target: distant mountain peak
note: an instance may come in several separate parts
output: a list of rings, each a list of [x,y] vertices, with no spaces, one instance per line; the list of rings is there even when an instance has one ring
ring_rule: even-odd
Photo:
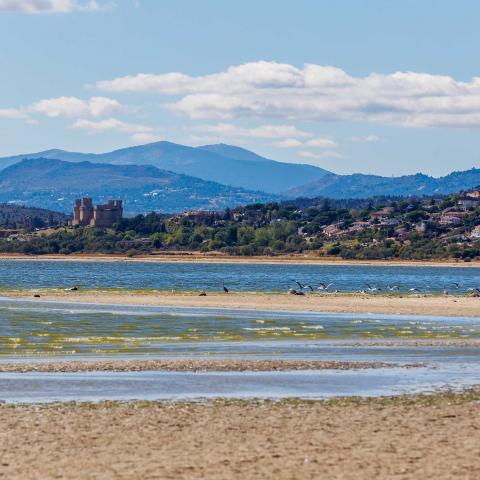
[[[58,149],[48,150],[44,152],[0,158],[0,170],[25,158],[54,158],[65,161],[74,162],[89,161],[95,163],[105,163],[119,165],[151,165],[160,169],[216,182],[224,185],[256,191],[263,191],[271,194],[275,194],[320,178],[328,172],[318,167],[312,166],[279,162],[265,158],[244,148],[225,144],[207,145],[199,147],[193,147],[182,145],[167,141],[159,141],[143,145],[128,147],[105,153],[99,154],[70,152]]]
[[[223,143],[215,144],[201,146],[197,147],[197,149],[209,151],[218,154],[237,160],[246,161],[270,161],[270,160],[255,153],[242,147],[235,146]]]

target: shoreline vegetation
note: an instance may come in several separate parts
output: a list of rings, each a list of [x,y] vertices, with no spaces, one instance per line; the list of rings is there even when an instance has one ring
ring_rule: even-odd
[[[232,480],[250,478],[285,480],[295,478],[386,478],[438,480],[457,478],[473,479],[480,477],[480,390],[472,389],[467,391],[378,398],[341,398],[329,400],[233,400],[221,399],[212,401],[61,403],[41,405],[0,405],[0,441],[2,445],[2,462],[0,470],[4,477],[13,480],[28,478],[52,478],[60,476],[73,480],[99,477],[119,479],[147,478]]]
[[[343,293],[307,294],[305,296],[289,295],[285,293],[209,293],[205,296],[199,296],[199,292],[132,291],[128,290],[88,290],[70,291],[47,289],[37,290],[0,290],[0,297],[38,301],[46,301],[68,303],[75,303],[177,307],[285,311],[297,311],[331,313],[392,314],[435,316],[461,316],[478,317],[480,310],[480,298],[467,296],[454,296],[378,294],[347,294]],[[34,295],[40,296],[34,299]]]
[[[13,222],[4,225],[7,229],[0,239],[0,252],[36,255],[61,254],[123,254],[129,257],[174,253],[179,251],[229,255],[234,257],[306,255],[347,260],[446,260],[470,263],[480,259],[480,191],[469,191],[447,196],[395,198],[391,197],[350,200],[312,199],[298,199],[292,202],[253,204],[220,211],[187,211],[175,214],[153,212],[114,220],[102,228],[89,225],[73,226],[31,221],[24,225]]]

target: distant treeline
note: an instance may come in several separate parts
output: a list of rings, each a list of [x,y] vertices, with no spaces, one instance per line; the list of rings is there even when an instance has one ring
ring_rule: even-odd
[[[173,216],[154,213],[122,219],[111,229],[84,228],[58,229],[48,234],[40,232],[19,239],[0,239],[0,252],[22,252],[27,254],[120,253],[131,255],[173,250],[186,250],[206,252],[217,251],[232,255],[272,255],[304,252],[308,251],[319,256],[333,256],[356,259],[416,259],[455,258],[468,261],[480,256],[480,241],[468,235],[480,222],[480,208],[469,210],[455,226],[442,225],[436,220],[444,209],[454,208],[457,201],[456,196],[433,198],[411,198],[405,199],[381,198],[361,200],[315,200],[278,203],[255,204],[219,212],[194,212]],[[389,222],[378,221],[378,213],[384,206],[388,207]],[[325,228],[332,225],[338,230],[339,236],[328,236]],[[357,231],[351,228],[357,224],[366,227]]]

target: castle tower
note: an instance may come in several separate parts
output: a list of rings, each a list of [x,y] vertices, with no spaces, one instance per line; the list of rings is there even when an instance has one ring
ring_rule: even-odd
[[[123,204],[122,200],[109,200],[107,204],[102,205],[98,205],[94,208],[93,203],[91,198],[87,197],[80,200],[76,200],[74,207],[74,217],[72,223],[73,226],[90,226],[95,227],[110,228],[123,217]]]
[[[82,200],[78,199],[76,201],[75,199],[74,212],[74,217],[72,223],[73,227],[74,226],[80,225],[80,213],[81,201]]]
[[[94,209],[92,199],[88,197],[84,197],[82,201],[80,208],[80,224],[85,226],[90,224],[93,218],[94,214]]]

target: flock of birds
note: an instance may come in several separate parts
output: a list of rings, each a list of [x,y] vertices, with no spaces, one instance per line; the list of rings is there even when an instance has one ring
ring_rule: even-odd
[[[336,289],[332,289],[333,282],[327,283],[320,282],[316,288],[309,284],[300,282],[293,279],[290,281],[294,283],[298,286],[298,289],[289,288],[288,293],[294,295],[305,295],[305,290],[309,291],[312,293],[316,291],[330,293],[340,293],[340,290]],[[366,283],[366,288],[355,292],[346,292],[349,293],[358,293],[362,294],[390,292],[401,292],[402,290],[401,286],[397,284],[384,286],[377,286]],[[457,294],[463,293],[478,296],[480,296],[480,288],[474,287],[470,287],[463,291],[461,284],[453,282],[443,288],[443,295],[449,295],[452,291]],[[404,292],[412,294],[430,294],[435,292],[426,289],[422,290],[415,287],[404,289]],[[229,288],[226,287],[225,282],[222,282],[222,289],[225,294],[230,292]],[[78,291],[80,287],[74,286],[65,289],[65,291]],[[207,296],[206,291],[201,291],[199,296]],[[173,289],[171,293],[176,293]]]
[[[288,293],[296,295],[305,295],[304,290],[309,290],[313,293],[314,291],[333,293],[338,293],[341,291],[337,289],[332,289],[333,283],[326,283],[320,282],[316,288],[309,284],[305,284],[293,279],[290,281],[298,285],[298,289],[289,288]],[[397,284],[384,286],[371,285],[367,283],[366,288],[353,293],[367,294],[376,293],[401,292],[402,290],[401,286]],[[457,294],[462,293],[462,288],[460,284],[456,282],[453,282],[443,288],[443,295],[449,295],[452,291]],[[403,291],[412,294],[430,294],[433,292],[427,289],[422,290],[416,287],[410,287]],[[480,289],[475,287],[470,287],[463,291],[468,294],[480,295]]]

